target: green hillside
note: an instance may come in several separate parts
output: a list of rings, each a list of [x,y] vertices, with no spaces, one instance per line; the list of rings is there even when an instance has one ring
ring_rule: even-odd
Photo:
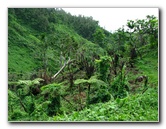
[[[158,65],[158,19],[154,16],[149,16],[145,19],[138,19],[134,21],[130,20],[126,21],[128,29],[120,28],[114,33],[109,32],[98,25],[98,21],[94,21],[92,17],[78,16],[73,16],[61,9],[45,8],[9,8],[8,11],[8,121],[51,121],[55,122],[60,121],[105,121],[109,122],[120,121],[128,121],[159,122],[159,108]]]

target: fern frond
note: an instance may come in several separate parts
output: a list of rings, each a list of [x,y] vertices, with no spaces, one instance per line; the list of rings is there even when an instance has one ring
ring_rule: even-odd
[[[54,90],[56,88],[61,86],[61,84],[53,83],[51,84],[49,84],[41,87],[42,92],[43,91],[45,90],[49,90],[53,89]]]
[[[87,83],[88,81],[89,80],[82,79],[78,79],[74,81],[74,84],[79,85],[77,84]]]

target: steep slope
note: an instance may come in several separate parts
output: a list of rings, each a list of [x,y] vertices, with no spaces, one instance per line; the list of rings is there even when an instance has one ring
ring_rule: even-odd
[[[27,19],[27,23],[25,19],[29,17],[33,17],[29,14],[23,8],[21,13],[20,9],[15,9],[13,12],[13,9],[9,9],[8,26],[8,66],[9,76],[13,78],[17,78],[17,76],[19,76],[24,75],[23,79],[29,78],[31,74],[43,68],[43,59],[41,55],[42,53],[42,46],[43,42],[41,38],[41,35],[48,35],[51,37],[46,42],[53,43],[54,47],[52,45],[52,48],[48,48],[47,52],[49,69],[56,72],[59,69],[58,62],[60,55],[59,49],[62,49],[64,43],[67,44],[67,42],[74,42],[75,46],[75,47],[79,45],[83,44],[87,42],[88,43],[89,41],[78,34],[77,34],[73,28],[69,26],[65,23],[67,21],[51,22],[48,24],[49,30],[45,29],[44,33],[40,24],[36,23],[36,19],[32,24],[32,19]],[[59,20],[61,16],[61,15],[56,14]],[[22,17],[23,13],[25,13],[25,17]],[[37,28],[37,26],[40,26],[40,28]],[[33,13],[36,14],[35,10]]]
[[[36,66],[36,62],[35,61],[32,57],[30,45],[31,44],[36,41],[39,42],[39,39],[32,35],[30,28],[28,28],[23,25],[21,25],[13,15],[9,15],[9,19],[8,34],[8,63],[9,73],[12,72],[20,73],[22,72],[24,73],[32,71]]]

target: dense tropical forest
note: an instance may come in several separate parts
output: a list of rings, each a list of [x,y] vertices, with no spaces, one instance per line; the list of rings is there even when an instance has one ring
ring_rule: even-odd
[[[9,8],[8,11],[8,121],[51,121],[55,122],[60,121],[86,121],[104,121],[108,122],[121,121],[142,121],[147,122],[151,121],[155,122],[159,122],[159,97],[158,74],[158,19],[153,15],[149,15],[144,19],[127,20],[125,25],[112,33],[99,26],[99,22],[90,17],[86,17],[81,15],[77,16],[72,15],[59,8]]]

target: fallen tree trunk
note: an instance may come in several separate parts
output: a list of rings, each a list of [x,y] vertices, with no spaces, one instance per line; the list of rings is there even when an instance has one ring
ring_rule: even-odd
[[[69,60],[66,62],[64,64],[58,72],[53,76],[52,75],[52,79],[56,78],[59,74],[66,66],[71,60],[70,61],[70,57],[69,56]]]

